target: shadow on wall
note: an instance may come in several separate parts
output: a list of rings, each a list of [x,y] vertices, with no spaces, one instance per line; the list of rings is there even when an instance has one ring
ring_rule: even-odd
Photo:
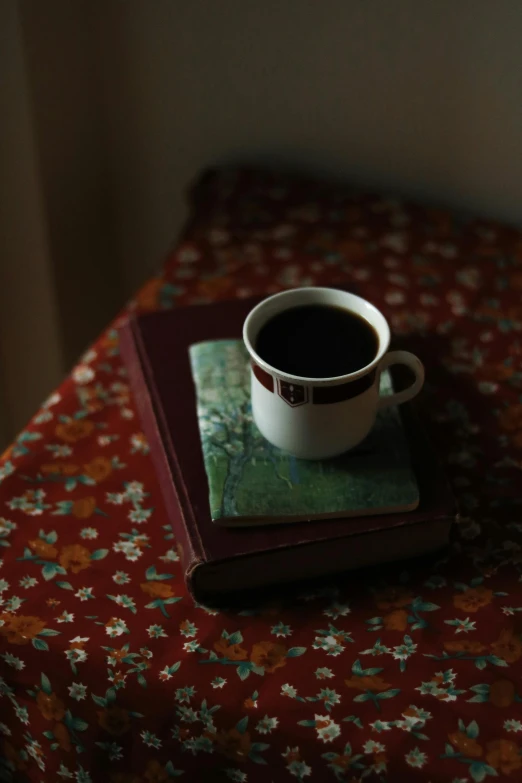
[[[331,175],[372,190],[392,191],[520,222],[519,205],[522,201],[522,104],[520,97],[522,6],[509,0],[424,4],[409,0],[394,4],[325,0],[321,3],[225,0],[218,5],[199,0],[184,5],[167,0],[109,0],[103,4],[58,0],[48,5],[25,0],[1,9],[2,55],[8,58],[11,87],[0,89],[6,104],[1,116],[14,119],[0,130],[0,145],[11,161],[9,212],[18,219],[1,222],[18,226],[1,258],[24,260],[16,285],[11,281],[0,293],[9,298],[11,338],[6,351],[0,343],[5,378],[5,355],[9,356],[7,393],[3,388],[9,429],[14,432],[139,283],[158,267],[185,217],[184,188],[208,164],[247,160]]]

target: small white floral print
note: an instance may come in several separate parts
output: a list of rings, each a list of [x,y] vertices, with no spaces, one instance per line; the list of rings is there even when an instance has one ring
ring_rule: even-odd
[[[19,658],[9,653],[0,654],[0,658],[1,658],[10,666],[15,669],[19,671],[25,668],[25,663]]]
[[[284,638],[289,636],[292,634],[292,630],[289,625],[286,625],[281,622],[276,625],[272,626],[271,631],[272,634],[278,637],[282,637]]]
[[[278,724],[278,718],[270,718],[267,714],[257,723],[256,729],[259,733],[264,734],[268,734],[277,728]]]
[[[322,612],[331,618],[336,619],[341,616],[347,616],[350,612],[350,607],[346,604],[342,604],[335,602]]]
[[[173,549],[169,549],[165,554],[158,559],[162,560],[164,562],[175,562],[179,561],[179,557],[178,553],[174,550]]]
[[[0,734],[2,734],[5,736],[11,736],[11,731],[4,723],[0,723]]]
[[[70,697],[76,700],[76,701],[80,701],[86,698],[87,691],[87,687],[81,683],[72,683],[68,688],[69,693]]]
[[[35,578],[28,575],[21,579],[19,583],[21,587],[25,588],[23,589],[28,589],[38,584],[38,580]]]
[[[128,516],[129,520],[137,524],[142,524],[148,520],[152,513],[152,509],[146,509],[135,507],[129,511]]]
[[[522,732],[522,721],[514,719],[509,719],[504,722],[504,727],[506,731],[511,732]]]
[[[211,683],[212,687],[216,689],[219,688],[223,688],[226,683],[227,683],[227,679],[225,678],[219,677],[215,677],[212,681]]]
[[[25,725],[29,724],[29,719],[28,712],[27,708],[17,705],[15,708],[15,713],[19,720]]]
[[[70,623],[74,621],[74,614],[66,611],[62,612],[56,619],[56,623]]]
[[[134,433],[130,438],[131,449],[131,453],[135,453],[148,454],[150,450],[147,442],[143,433]]]
[[[295,698],[297,695],[297,690],[292,686],[288,684],[284,684],[281,688],[281,695],[290,697],[291,698]]]
[[[84,364],[80,364],[75,367],[72,374],[75,382],[80,385],[84,385],[90,383],[94,379],[95,375],[94,370],[90,367]]]
[[[55,458],[66,458],[71,456],[73,452],[71,447],[67,445],[55,444],[46,444],[45,447],[47,450],[51,451]]]
[[[373,740],[369,740],[363,745],[363,750],[365,754],[374,753],[381,753],[385,751],[385,746],[380,743]]]
[[[334,677],[334,674],[331,669],[330,669],[326,667],[321,667],[315,670],[315,677],[318,679],[328,679]]]
[[[162,743],[157,736],[148,731],[144,731],[139,735],[146,746],[158,749],[161,747]]]
[[[4,607],[6,612],[16,612],[22,605],[24,599],[22,599],[16,596],[12,596],[9,600],[7,600]]]
[[[229,779],[236,783],[247,783],[247,774],[237,769],[227,768],[229,769],[225,769],[225,773]]]
[[[399,305],[403,304],[406,300],[406,296],[403,291],[399,290],[393,290],[386,293],[385,298],[386,303],[390,305]]]
[[[427,757],[426,753],[422,752],[417,746],[406,755],[405,754],[405,759],[408,765],[415,768],[421,768],[425,765],[427,761]]]
[[[147,630],[149,637],[156,639],[162,637],[168,637],[161,625],[151,625]]]
[[[94,595],[92,593],[93,588],[89,587],[84,587],[75,592],[75,597],[79,598],[83,602],[94,598]]]
[[[198,630],[195,624],[190,622],[189,620],[185,620],[180,623],[180,632],[184,637],[190,638],[196,636]]]
[[[318,738],[323,742],[326,743],[330,742],[340,735],[340,726],[332,720],[329,715],[316,715],[314,716],[315,722],[315,726]]]
[[[115,618],[105,625],[106,633],[112,638],[120,636],[123,634],[128,632],[128,629],[126,623],[120,619]]]
[[[130,576],[126,573],[121,571],[117,571],[112,577],[113,580],[116,584],[121,585],[127,584],[131,581]]]
[[[98,536],[98,530],[92,527],[88,527],[82,529],[80,534],[82,538],[90,540],[95,540]]]

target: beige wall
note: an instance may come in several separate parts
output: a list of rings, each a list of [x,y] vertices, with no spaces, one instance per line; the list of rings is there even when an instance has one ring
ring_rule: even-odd
[[[8,431],[19,428],[43,395],[137,284],[159,265],[184,216],[183,190],[196,172],[209,163],[246,160],[289,165],[342,177],[366,187],[396,191],[522,223],[522,3],[518,0],[392,0],[218,0],[102,0],[15,0],[0,5],[0,55],[9,65],[0,87],[3,106],[0,145],[5,161],[1,174],[8,201],[0,218],[0,395]],[[5,337],[5,322],[14,325],[14,337]]]
[[[343,176],[365,186],[397,190],[515,221],[521,221],[522,187],[522,5],[521,0],[424,0],[266,0],[262,2],[194,0],[190,2],[128,0],[105,4],[104,34],[109,61],[106,71],[110,107],[114,177],[119,209],[119,244],[124,250],[127,277],[133,283],[155,264],[172,238],[172,227],[182,216],[180,189],[195,172],[209,162],[246,158],[286,163]]]
[[[41,184],[38,174],[36,143],[26,65],[16,4],[3,2],[0,6],[0,296],[0,452],[8,439],[12,437],[61,377],[64,371],[51,260],[48,249]]]

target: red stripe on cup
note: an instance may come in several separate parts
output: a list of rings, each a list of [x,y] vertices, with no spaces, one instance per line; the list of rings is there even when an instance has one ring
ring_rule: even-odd
[[[251,364],[254,374],[261,384],[269,391],[273,393],[274,391],[274,379],[272,375],[271,375],[259,366],[253,362]]]
[[[357,380],[333,386],[321,386],[311,387],[313,404],[329,404],[341,402],[351,399],[358,396],[366,391],[373,385],[376,375],[376,371],[375,370],[362,377]],[[274,377],[269,373],[253,362],[251,362],[252,369],[256,377],[263,386],[263,387],[274,394],[275,386]],[[302,404],[308,402],[308,395],[306,391],[302,400],[295,404]],[[288,403],[287,394],[283,394],[280,389],[280,394]],[[306,389],[306,387],[299,386],[298,389]],[[289,384],[284,384],[284,386],[289,388]]]
[[[321,386],[313,387],[313,391],[312,398],[313,404],[328,404],[346,401],[360,395],[371,387],[375,381],[376,371],[375,370],[358,379],[350,382],[333,386]]]

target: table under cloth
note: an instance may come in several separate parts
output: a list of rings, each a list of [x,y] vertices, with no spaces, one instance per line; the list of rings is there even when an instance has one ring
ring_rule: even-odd
[[[272,292],[301,285],[352,285],[384,311],[396,333],[426,361],[427,380],[421,410],[454,487],[462,511],[449,552],[427,564],[407,564],[370,578],[332,581],[302,595],[244,609],[215,611],[194,603],[185,588],[177,548],[118,351],[117,320],[88,351],[56,393],[50,397],[0,461],[0,671],[1,781],[105,781],[112,783],[227,780],[254,783],[282,781],[474,781],[522,778],[522,480],[522,233],[494,222],[459,219],[443,210],[422,208],[393,198],[355,195],[342,187],[260,172],[222,170],[206,174],[192,192],[192,217],[160,274],[143,287],[128,309],[148,310]]]

